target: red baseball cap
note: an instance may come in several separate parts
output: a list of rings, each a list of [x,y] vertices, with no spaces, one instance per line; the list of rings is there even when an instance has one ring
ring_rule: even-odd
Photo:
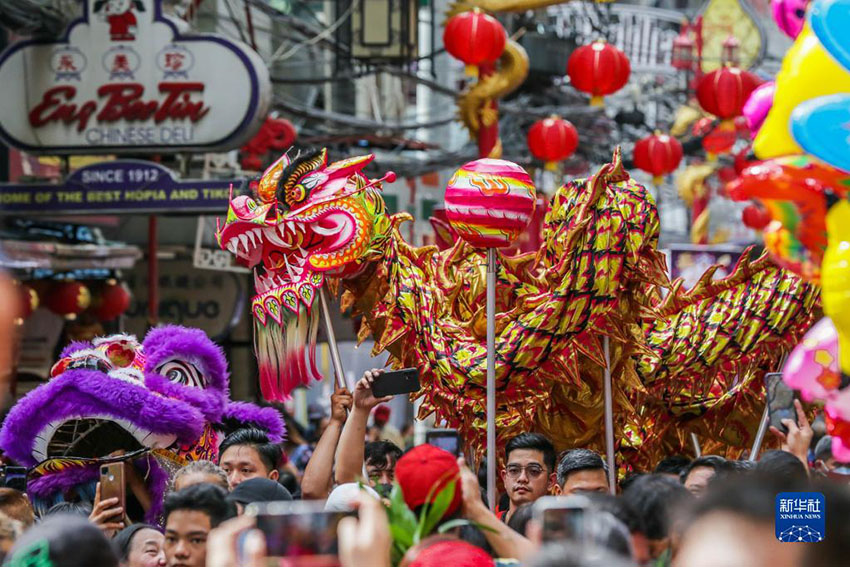
[[[374,416],[379,419],[388,420],[391,414],[391,407],[382,404],[377,406],[374,410]]]
[[[451,482],[455,481],[455,491],[453,499],[443,517],[448,517],[459,508],[462,500],[462,493],[460,479],[460,471],[456,457],[446,451],[430,445],[424,444],[411,449],[398,460],[395,470],[395,478],[400,485],[405,502],[411,510],[415,510],[424,504],[429,497],[433,500],[440,491]]]
[[[442,567],[446,566],[457,567],[494,567],[494,560],[485,551],[466,542],[458,540],[444,540],[432,544],[421,550],[407,567]]]

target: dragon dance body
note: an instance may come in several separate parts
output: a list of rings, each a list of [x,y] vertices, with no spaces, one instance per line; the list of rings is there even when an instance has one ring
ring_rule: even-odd
[[[51,379],[28,394],[11,409],[0,431],[0,446],[8,456],[30,469],[27,491],[39,514],[61,501],[93,501],[101,463],[123,460],[130,466],[127,475],[141,480],[146,495],[132,497],[128,489],[128,515],[134,520],[158,521],[163,499],[173,473],[189,461],[205,459],[216,461],[220,442],[226,433],[243,425],[264,429],[273,440],[280,441],[285,429],[277,410],[229,400],[229,386],[226,360],[221,350],[200,330],[169,325],[151,330],[142,344],[129,334],[97,338],[90,343],[76,342],[66,347],[51,372]]]
[[[760,378],[766,370],[775,370],[779,358],[810,325],[817,289],[763,259],[743,258],[730,277],[713,282],[711,269],[689,292],[668,280],[663,256],[656,250],[660,222],[651,196],[622,169],[618,153],[590,179],[570,182],[557,191],[545,220],[543,247],[536,253],[499,258],[496,329],[497,434],[501,442],[522,431],[535,430],[550,436],[559,448],[602,445],[604,337],[608,337],[614,384],[615,417],[621,455],[642,466],[662,452],[681,450],[690,431],[700,434],[707,451],[720,444],[743,448],[763,409]],[[388,215],[379,191],[381,180],[369,180],[362,172],[372,155],[328,164],[325,150],[295,157],[285,155],[267,170],[250,193],[233,198],[227,216],[217,233],[220,244],[246,265],[255,267],[255,337],[265,397],[284,399],[294,387],[318,377],[312,359],[318,306],[315,297],[325,283],[334,291],[341,282],[343,308],[363,317],[359,338],[375,337],[374,354],[388,351],[395,366],[418,366],[423,382],[420,419],[432,413],[460,431],[472,449],[484,447],[486,379],[484,253],[461,241],[446,251],[406,244],[398,228],[409,214]]]

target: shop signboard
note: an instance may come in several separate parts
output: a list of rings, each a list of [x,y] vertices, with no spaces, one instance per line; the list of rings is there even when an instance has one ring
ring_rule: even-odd
[[[199,328],[215,339],[226,336],[240,321],[244,314],[250,291],[249,280],[240,274],[208,271],[194,268],[189,261],[184,259],[172,261],[158,261],[158,315],[159,321]],[[123,278],[133,293],[131,304],[124,316],[126,331],[143,337],[149,325],[148,301],[149,297],[149,275],[147,262],[143,261],[123,273]]]
[[[3,103],[0,107],[0,136],[10,145],[32,153],[68,154],[81,153],[148,153],[225,150],[239,147],[256,133],[266,115],[271,93],[268,71],[260,57],[246,45],[217,35],[181,33],[173,20],[163,14],[162,0],[84,0],[82,17],[70,24],[64,36],[58,40],[33,39],[14,43],[0,55],[0,82],[3,86]]]
[[[156,163],[140,160],[122,160],[97,163],[74,171],[62,184],[0,184],[0,213],[29,215],[151,213],[221,213],[227,211],[231,188],[238,190],[244,180],[178,180],[170,170]]]

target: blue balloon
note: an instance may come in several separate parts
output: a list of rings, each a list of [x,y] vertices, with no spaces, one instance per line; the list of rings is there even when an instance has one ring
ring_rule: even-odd
[[[816,0],[812,4],[809,15],[811,26],[815,34],[824,47],[841,65],[850,70],[850,0]]]
[[[791,115],[791,133],[795,140],[806,152],[839,169],[850,172],[850,94],[839,94],[815,98],[802,103],[795,108]]]

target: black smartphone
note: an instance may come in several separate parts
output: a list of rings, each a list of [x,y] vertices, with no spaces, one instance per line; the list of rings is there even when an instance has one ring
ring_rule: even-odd
[[[25,467],[11,466],[3,466],[0,475],[2,475],[2,486],[10,488],[22,492],[26,492],[27,474],[27,470]]]
[[[270,558],[286,558],[285,565],[292,567],[305,567],[309,566],[336,567],[340,565],[338,557],[337,528],[340,519],[354,513],[325,512],[323,501],[287,501],[281,502],[252,503],[246,507],[245,514],[256,518],[256,526],[265,535],[267,554]]]
[[[456,456],[460,456],[460,442],[457,430],[443,429],[438,429],[426,431],[426,436],[425,443],[434,446],[449,452]]]
[[[783,419],[790,419],[796,423],[797,417],[796,410],[794,406],[794,401],[796,397],[795,391],[782,381],[782,372],[773,372],[765,374],[765,383],[767,395],[767,402],[769,418],[769,424],[775,427],[784,433],[788,433],[787,427],[782,422]]]
[[[420,390],[419,373],[418,369],[414,368],[408,368],[396,371],[388,371],[378,376],[374,381],[372,385],[372,392],[376,398],[417,392]]]
[[[544,542],[569,541],[584,544],[587,536],[585,525],[588,515],[591,511],[589,499],[579,495],[570,495],[566,497],[545,496],[535,502],[532,515],[542,528],[542,538]]]

